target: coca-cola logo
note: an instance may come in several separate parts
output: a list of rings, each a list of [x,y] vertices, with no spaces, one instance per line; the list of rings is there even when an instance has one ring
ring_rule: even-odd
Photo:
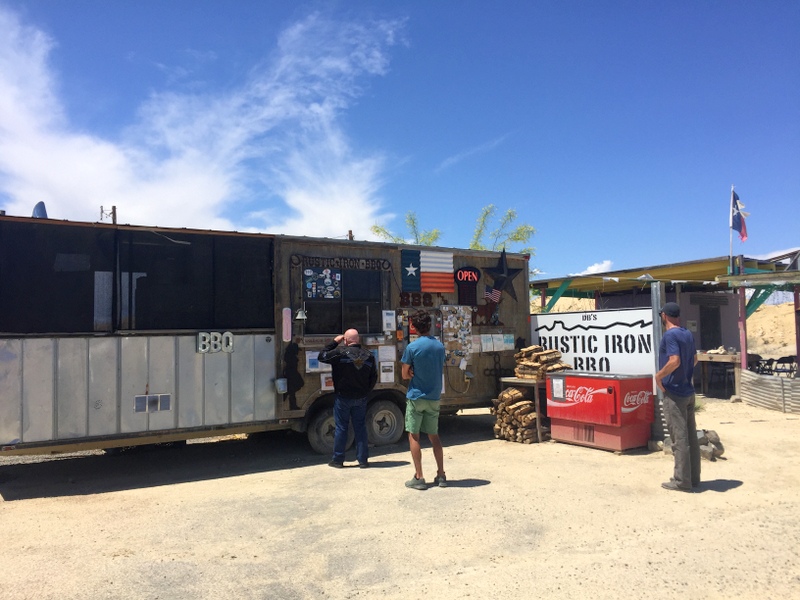
[[[637,409],[640,406],[648,404],[653,393],[645,390],[641,390],[639,391],[628,391],[622,401],[622,408],[624,412],[630,412]]]
[[[604,392],[606,388],[601,388],[597,389],[584,386],[580,386],[576,388],[567,388],[565,398],[567,402],[578,403],[591,403],[593,399],[594,394]]]

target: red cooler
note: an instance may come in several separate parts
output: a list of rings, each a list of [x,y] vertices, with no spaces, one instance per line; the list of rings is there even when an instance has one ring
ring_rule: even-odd
[[[649,375],[620,375],[572,371],[551,374],[547,378],[547,414],[551,421],[551,437],[556,440],[610,450],[619,451],[648,445],[654,414],[653,376]]]

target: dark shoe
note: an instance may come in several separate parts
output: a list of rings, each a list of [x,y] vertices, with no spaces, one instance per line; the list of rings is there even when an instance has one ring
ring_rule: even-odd
[[[424,478],[425,477],[417,479],[415,475],[411,480],[405,482],[405,486],[412,489],[423,490],[427,489],[427,485]]]
[[[438,485],[438,487],[447,487],[447,480],[446,475],[442,474],[443,475],[438,475],[435,477],[433,482],[435,486]]]
[[[683,492],[692,493],[692,488],[684,488],[679,486],[674,480],[670,480],[670,481],[662,483],[661,486],[662,488],[673,491],[679,491]]]
[[[368,462],[363,462],[365,463],[359,463],[358,467],[362,469],[369,468],[369,466],[370,466]]]
[[[342,462],[332,461],[328,463],[328,466],[335,468],[343,468],[344,466]]]

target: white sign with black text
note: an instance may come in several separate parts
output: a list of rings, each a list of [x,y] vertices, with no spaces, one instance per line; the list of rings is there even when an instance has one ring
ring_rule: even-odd
[[[652,308],[636,308],[566,313],[531,314],[531,328],[532,344],[561,352],[563,362],[570,364],[575,370],[621,374],[655,374],[655,355],[652,312]]]

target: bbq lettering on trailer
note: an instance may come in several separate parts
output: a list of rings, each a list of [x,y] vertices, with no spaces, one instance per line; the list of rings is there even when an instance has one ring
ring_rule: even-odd
[[[331,268],[349,270],[368,270],[387,271],[391,270],[391,263],[388,259],[376,258],[328,257],[319,257],[299,255],[292,255],[290,263],[294,266],[301,266],[304,268]]]
[[[221,333],[217,332],[199,332],[197,335],[197,345],[196,349],[197,353],[212,353],[221,352],[232,353],[234,349],[234,335],[230,332]]]
[[[425,307],[433,307],[433,297],[430,293],[408,292],[400,292],[400,302],[399,306],[403,308],[424,306]]]

